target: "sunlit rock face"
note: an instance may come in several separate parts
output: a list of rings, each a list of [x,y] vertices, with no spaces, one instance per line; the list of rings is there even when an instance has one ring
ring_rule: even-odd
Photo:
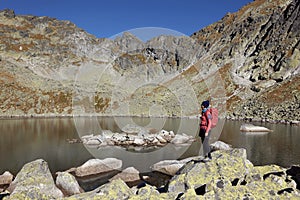
[[[201,100],[210,98],[215,106],[221,108],[221,114],[230,118],[263,120],[268,119],[285,122],[298,122],[300,115],[299,110],[300,86],[299,16],[299,2],[295,0],[283,1],[284,0],[268,1],[257,0],[245,6],[235,13],[229,13],[219,21],[195,32],[192,36],[171,36],[163,35],[144,41],[128,32],[113,39],[97,38],[68,21],[61,21],[54,18],[18,15],[11,10],[0,11],[0,65],[0,82],[2,90],[0,96],[0,114],[4,116],[19,116],[89,114],[133,116],[192,116],[197,114]]]

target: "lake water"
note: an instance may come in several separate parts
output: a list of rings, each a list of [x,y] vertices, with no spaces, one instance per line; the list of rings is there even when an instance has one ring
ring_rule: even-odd
[[[105,129],[111,130],[114,132],[119,132],[120,128],[128,124],[134,124],[159,129],[172,130],[176,133],[185,133],[191,135],[196,136],[198,132],[198,119],[192,119],[139,118],[121,117],[80,117],[78,118],[48,118],[44,119],[40,118],[36,119],[1,119],[0,124],[0,174],[7,170],[16,175],[24,164],[36,159],[41,158],[48,162],[50,169],[52,173],[65,170],[82,164],[90,158],[98,158],[115,157],[123,160],[123,168],[130,166],[134,166],[142,172],[150,171],[149,166],[161,160],[172,159],[180,159],[201,154],[201,146],[199,138],[196,142],[189,145],[183,146],[177,146],[169,144],[162,148],[146,150],[139,152],[131,151],[119,147],[87,148],[82,143],[72,144],[67,143],[67,139],[78,138],[82,135],[94,133],[98,134]],[[236,147],[246,148],[248,159],[256,165],[275,164],[286,167],[300,163],[300,150],[299,146],[300,138],[300,127],[280,124],[254,123],[274,130],[273,132],[265,134],[259,134],[241,133],[239,129],[242,122],[236,121],[220,121],[219,126],[212,131],[212,142],[219,139]]]

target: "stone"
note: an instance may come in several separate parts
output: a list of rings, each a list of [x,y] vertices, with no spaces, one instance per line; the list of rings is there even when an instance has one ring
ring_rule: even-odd
[[[80,177],[98,174],[111,171],[120,169],[122,166],[122,161],[118,159],[114,158],[106,158],[102,160],[98,159],[91,159],[86,162],[82,165],[76,168],[75,173],[76,176]]]
[[[145,144],[145,141],[141,138],[135,138],[133,142],[133,144],[140,146]]]
[[[89,139],[88,141],[83,144],[90,145],[100,145],[101,143],[99,140],[95,139]]]
[[[154,164],[149,168],[153,171],[157,171],[168,175],[174,176],[176,173],[185,163],[182,162],[177,160],[164,160]]]
[[[266,132],[271,132],[271,130],[265,127],[252,125],[253,124],[242,124],[240,128],[240,131],[245,132],[264,132],[268,133]]]
[[[236,178],[242,179],[248,172],[252,166],[247,164],[244,154],[245,154],[245,149],[234,149],[236,150],[224,151],[217,151],[212,153],[213,159],[209,162],[204,162],[200,161],[195,163],[189,161],[183,168],[179,174],[174,176],[171,180],[168,187],[168,192],[183,192],[187,189],[192,188],[197,188],[209,183],[211,181],[216,177],[220,177],[231,182]]]
[[[128,182],[135,182],[140,180],[139,171],[133,167],[129,167],[125,169],[120,173],[111,178],[110,181],[117,179],[120,179],[127,183]]]
[[[79,185],[75,177],[69,173],[67,172],[58,172],[57,174],[56,183],[57,187],[61,189],[61,190],[65,195],[69,196],[83,192],[83,191]]]
[[[210,145],[211,151],[222,150],[230,150],[232,149],[231,145],[225,143],[221,141],[217,141],[211,144]]]
[[[0,185],[8,185],[12,182],[13,178],[13,176],[9,171],[5,171],[1,176],[0,174]]]
[[[117,200],[118,199],[128,199],[132,196],[134,195],[130,188],[120,179],[115,179],[117,180],[112,180],[112,181],[99,187],[92,191],[75,195],[64,199],[67,200],[78,200],[93,199],[97,200],[108,199],[114,200],[113,199]]]
[[[16,176],[14,180],[10,185],[8,189],[11,193],[9,199],[54,199],[63,197],[63,193],[57,188],[55,184],[48,166],[47,162],[41,159],[39,159],[26,164],[25,164],[20,171]]]
[[[192,142],[194,138],[191,136],[189,136],[183,133],[184,134],[176,134],[175,136],[170,142],[174,144],[183,144],[187,143]]]
[[[295,168],[291,171],[286,171],[286,169],[276,165],[258,166],[254,167],[246,158],[246,153],[244,149],[233,149],[229,150],[219,150],[212,153],[213,159],[209,162],[203,162],[203,160],[192,160],[186,163],[180,171],[170,181],[168,185],[168,192],[172,192],[177,194],[182,197],[179,199],[196,199],[200,196],[204,199],[263,199],[267,198],[274,199],[296,199],[300,198],[299,191],[295,188],[297,187],[295,181],[291,180],[297,172],[296,172]]]

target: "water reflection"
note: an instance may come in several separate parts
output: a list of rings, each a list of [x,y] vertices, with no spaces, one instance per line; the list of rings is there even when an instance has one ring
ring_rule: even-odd
[[[247,148],[247,153],[248,159],[252,161],[256,165],[277,164],[286,167],[293,165],[300,164],[300,148],[298,148],[298,141],[300,141],[300,127],[281,124],[255,123],[255,125],[264,126],[274,131],[272,132],[263,134],[249,133],[244,133],[239,131],[240,126],[242,122],[236,121],[229,121],[225,123],[223,131],[220,139],[226,142],[231,144],[235,147]]]
[[[143,153],[131,152],[119,147],[109,147],[98,149],[87,148],[82,144],[69,144],[66,139],[75,138],[79,138],[80,135],[91,134],[100,134],[102,130],[111,130],[119,133],[121,128],[129,123],[160,129],[172,130],[176,133],[185,133],[190,135],[197,136],[198,132],[198,125],[199,121],[196,119],[172,119],[158,118],[154,119],[144,118],[128,118],[124,117],[112,118],[108,117],[92,118],[86,118],[82,117],[80,118],[22,119],[17,119],[1,120],[0,127],[0,174],[7,170],[15,174],[19,171],[24,164],[36,159],[41,158],[47,161],[52,172],[65,170],[80,165],[89,159],[95,157],[101,158],[110,157],[115,157],[123,160],[123,167],[134,166],[142,171],[148,171],[150,165],[161,160],[184,158],[196,155],[201,154],[201,145],[199,139],[190,145],[186,146],[182,146],[168,145],[163,148]],[[264,124],[256,123],[275,131],[271,133],[257,135],[245,133],[240,133],[239,129],[242,122],[226,121],[224,127],[220,126],[214,129],[212,133],[212,142],[220,139],[236,147],[246,148],[248,157],[255,165],[276,164],[284,166],[289,166],[293,164],[300,164],[300,148],[297,147],[300,140],[300,127],[274,124]]]

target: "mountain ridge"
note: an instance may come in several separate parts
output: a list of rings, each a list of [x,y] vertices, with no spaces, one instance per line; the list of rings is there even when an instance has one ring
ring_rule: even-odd
[[[277,121],[294,121],[300,119],[299,73],[300,69],[299,32],[299,0],[289,1],[278,0],[271,2],[257,0],[248,4],[235,13],[229,13],[219,21],[196,32],[189,37],[158,36],[145,42],[128,33],[114,39],[96,38],[68,21],[60,21],[50,17],[18,16],[11,9],[0,12],[1,45],[0,50],[0,84],[3,92],[0,96],[0,116],[25,116],[86,114],[140,116],[197,116],[202,99],[210,99],[213,105],[219,108],[223,117],[242,119],[271,119]],[[282,94],[290,99],[278,98]]]

